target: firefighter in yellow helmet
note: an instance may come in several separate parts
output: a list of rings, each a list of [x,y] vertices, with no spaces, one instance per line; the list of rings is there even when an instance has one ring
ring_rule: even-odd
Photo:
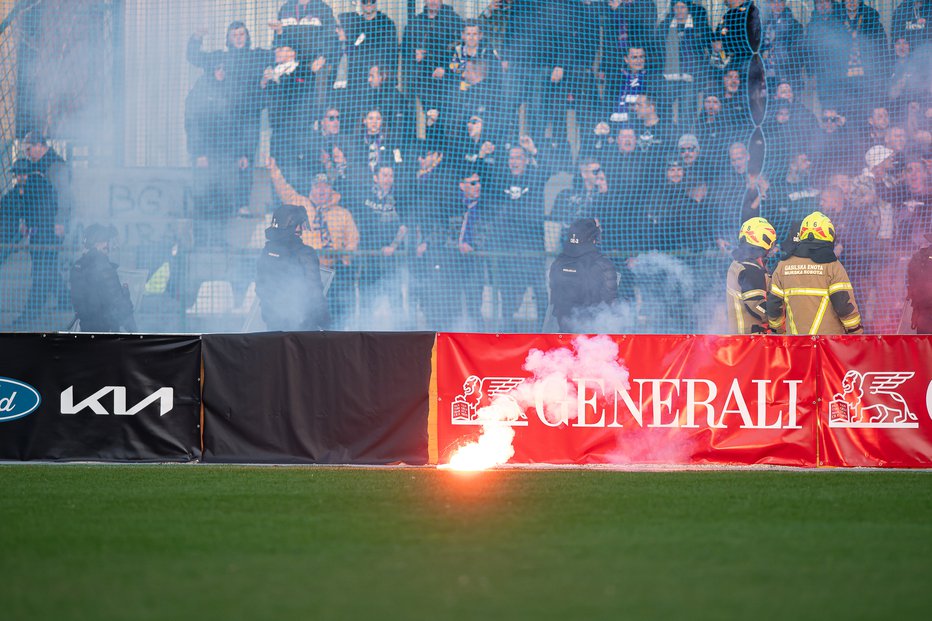
[[[773,273],[767,304],[767,314],[770,327],[776,332],[802,335],[862,334],[861,318],[848,275],[834,253],[835,230],[831,220],[821,212],[815,211],[802,220],[795,245],[784,260],[779,262]]]
[[[770,279],[765,266],[764,261],[776,242],[776,233],[773,226],[764,218],[755,217],[749,219],[742,224],[738,237],[738,244],[732,254],[734,259],[728,271],[726,284],[728,297],[727,312],[731,334],[767,333],[766,302]]]

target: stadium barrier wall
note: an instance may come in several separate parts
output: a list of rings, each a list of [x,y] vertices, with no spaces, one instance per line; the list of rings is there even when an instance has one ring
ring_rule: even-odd
[[[440,334],[437,343],[437,453],[440,464],[483,431],[481,409],[524,384],[533,395],[553,394],[542,375],[531,372],[542,351],[552,358],[547,372],[571,386],[564,399],[532,398],[520,417],[507,423],[514,428],[514,455],[508,463],[713,465],[848,466],[926,468],[932,465],[932,337],[908,336],[876,337],[760,337],[648,335],[606,337],[617,347],[617,357],[602,366],[622,365],[629,374],[626,390],[606,390],[603,370],[578,359],[581,345],[569,335]]]
[[[570,335],[511,335],[432,333],[262,333],[245,335],[168,336],[0,334],[0,460],[185,461],[257,463],[404,464],[446,463],[455,449],[480,435],[479,410],[517,386],[538,390],[527,363],[535,350],[562,361],[570,397],[535,400],[514,423],[514,455],[508,463],[718,465],[932,467],[932,337],[735,337],[648,335],[599,337],[616,348],[604,366],[623,368],[629,375],[625,391],[604,390],[590,360],[580,362],[578,337]]]
[[[204,336],[204,462],[361,464],[428,463],[428,432],[429,390],[434,333],[381,333],[307,332],[303,333],[265,333]]]
[[[200,378],[201,342],[198,336],[147,336],[76,334],[70,335],[2,334],[0,344],[0,460],[189,461],[200,459]]]

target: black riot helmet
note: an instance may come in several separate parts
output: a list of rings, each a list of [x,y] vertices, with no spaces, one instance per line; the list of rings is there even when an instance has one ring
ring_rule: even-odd
[[[272,228],[292,231],[296,234],[300,234],[298,228],[304,229],[309,228],[309,224],[307,214],[304,208],[293,205],[284,205],[276,210],[273,215],[272,222]]]

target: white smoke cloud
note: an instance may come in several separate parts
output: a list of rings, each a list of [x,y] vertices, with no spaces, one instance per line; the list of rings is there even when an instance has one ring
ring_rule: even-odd
[[[460,470],[483,470],[507,463],[514,455],[515,428],[508,423],[516,421],[530,408],[541,405],[549,424],[568,424],[577,417],[578,379],[600,382],[606,394],[629,388],[628,371],[620,361],[618,343],[606,336],[577,336],[569,347],[563,347],[548,351],[533,349],[527,355],[523,369],[531,374],[530,378],[508,393],[496,396],[490,404],[476,412],[482,428],[478,439],[457,449],[448,462],[450,468]]]

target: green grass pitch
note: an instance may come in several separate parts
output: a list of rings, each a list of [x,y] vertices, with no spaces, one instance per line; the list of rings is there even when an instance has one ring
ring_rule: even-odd
[[[166,466],[0,465],[0,619],[225,619],[481,619],[775,619],[932,619],[932,474],[923,472],[809,472],[773,471],[629,472],[578,470],[509,470],[467,474],[429,469],[365,469]]]

